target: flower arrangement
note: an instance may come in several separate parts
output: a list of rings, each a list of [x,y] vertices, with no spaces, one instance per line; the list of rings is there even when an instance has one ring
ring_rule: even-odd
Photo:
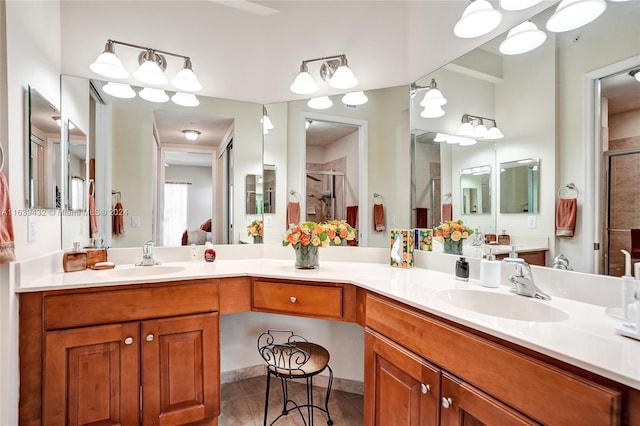
[[[330,243],[328,236],[328,230],[323,225],[311,221],[307,221],[291,227],[285,232],[283,240],[283,246],[291,245],[295,249],[311,246],[316,247],[327,247]]]
[[[246,228],[247,230],[247,235],[249,236],[258,237],[262,237],[263,235],[263,224],[262,220],[257,219],[252,221],[250,225]]]
[[[330,242],[335,245],[341,245],[345,241],[350,240],[354,240],[356,236],[356,229],[354,228],[345,221],[337,220],[334,220],[323,223],[322,225],[327,231]]]
[[[442,224],[435,228],[434,233],[435,237],[441,242],[445,240],[459,241],[459,240],[468,238],[469,236],[473,234],[473,230],[466,227],[461,219],[457,221],[446,221],[442,223]]]

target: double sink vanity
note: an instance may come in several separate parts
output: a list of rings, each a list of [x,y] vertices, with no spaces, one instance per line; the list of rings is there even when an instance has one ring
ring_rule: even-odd
[[[558,424],[640,424],[640,342],[616,335],[613,330],[618,322],[606,315],[604,307],[557,296],[553,290],[551,301],[541,301],[512,294],[505,285],[497,289],[482,288],[472,272],[470,283],[462,284],[447,270],[456,257],[437,253],[417,252],[415,269],[391,268],[383,259],[389,254],[386,249],[333,247],[323,250],[319,270],[295,270],[291,249],[262,245],[234,248],[233,255],[220,248],[216,262],[188,261],[187,249],[172,251],[181,254],[156,266],[138,267],[117,260],[115,269],[66,273],[57,271],[29,276],[30,262],[55,265],[59,258],[38,259],[18,264],[20,308],[20,424],[87,424],[101,421],[118,424],[217,424],[220,413],[220,345],[220,316],[253,311],[356,323],[364,328],[364,425],[413,424]],[[583,274],[549,270],[573,281]],[[503,278],[513,272],[503,263]],[[111,249],[109,258],[118,258],[117,249]]]

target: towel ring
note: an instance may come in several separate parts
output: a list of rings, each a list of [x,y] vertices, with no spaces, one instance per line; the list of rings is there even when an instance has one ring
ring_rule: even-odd
[[[579,192],[577,188],[574,183],[570,183],[568,184],[563,186],[558,189],[557,193],[557,197],[560,198],[561,196],[562,190],[566,188],[567,189],[575,192],[575,197],[573,198],[578,198],[579,194]]]
[[[377,193],[374,193],[373,195],[374,199],[376,198],[380,198],[382,204],[383,202],[384,204],[384,199],[382,195]],[[375,204],[375,201],[374,202]]]
[[[297,202],[301,201],[300,200],[300,195],[297,191],[293,190],[290,190],[290,194],[289,201],[292,201],[291,198],[292,197],[293,197],[293,201]]]
[[[452,194],[450,193],[445,193],[447,194],[443,194],[441,198],[442,198],[442,202],[444,202],[446,200],[451,200],[452,198]]]
[[[2,171],[4,167],[5,157],[4,149],[0,143],[0,171]]]

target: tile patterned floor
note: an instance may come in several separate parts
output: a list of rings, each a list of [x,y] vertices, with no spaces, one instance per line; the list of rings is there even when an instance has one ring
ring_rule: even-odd
[[[262,426],[264,411],[266,384],[266,377],[262,376],[242,380],[221,385],[222,414],[219,418],[219,426]],[[331,392],[329,408],[335,426],[362,426],[363,400],[362,395],[354,394],[335,390]],[[280,382],[272,379],[269,400],[269,419],[267,425],[280,414],[282,406],[282,393]],[[306,389],[304,385],[299,383],[289,383],[289,397],[299,403],[306,401]],[[298,426],[304,424],[297,411],[292,411],[286,416],[281,417],[273,426]],[[314,387],[314,403],[321,406],[326,392],[324,388]],[[327,419],[325,413],[315,409],[314,421],[316,426],[326,425]]]

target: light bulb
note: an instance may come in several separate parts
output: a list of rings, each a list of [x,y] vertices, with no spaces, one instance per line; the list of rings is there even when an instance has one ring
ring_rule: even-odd
[[[318,86],[313,79],[313,78],[308,71],[301,71],[296,77],[294,82],[291,84],[290,89],[293,93],[300,94],[310,94],[315,92],[318,90]]]

